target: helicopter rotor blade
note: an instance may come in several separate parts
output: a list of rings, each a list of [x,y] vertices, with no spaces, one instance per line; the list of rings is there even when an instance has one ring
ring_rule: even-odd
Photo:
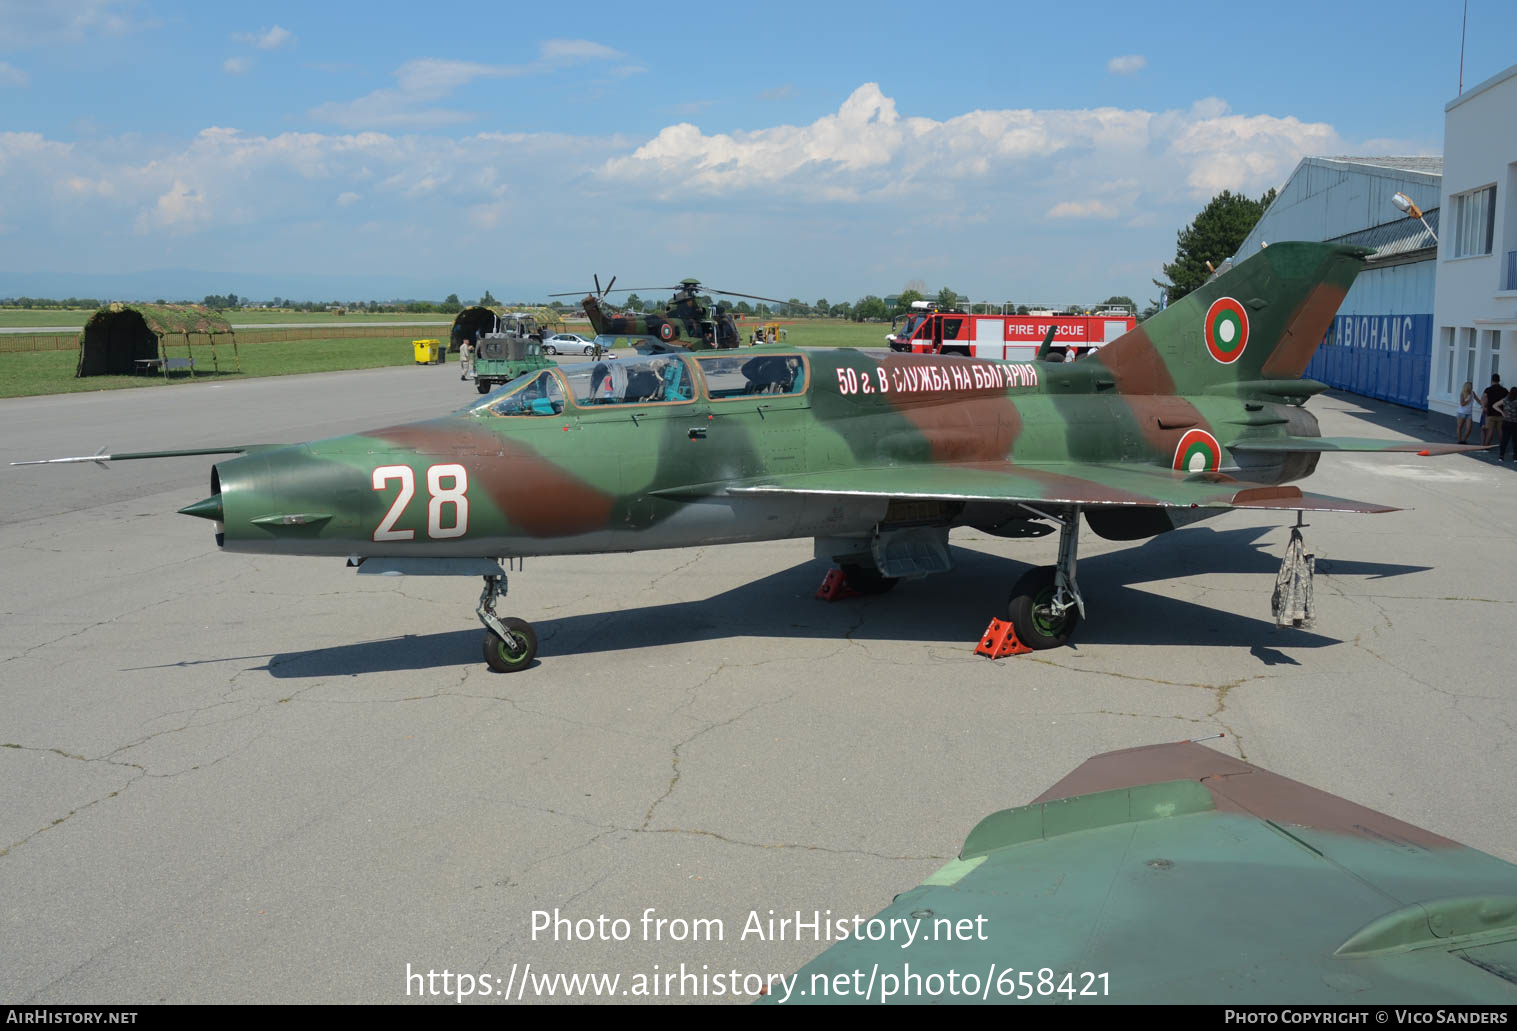
[[[613,287],[617,277],[613,275],[605,290],[601,292],[601,296],[605,296]]]
[[[611,289],[608,283],[607,288],[599,293],[601,297],[614,292],[618,293],[646,291],[678,290],[680,287],[655,286],[657,287],[621,288]],[[554,293],[545,295],[551,297],[576,296],[583,296],[584,291],[571,291],[562,293]],[[616,281],[614,276],[612,282]]]
[[[598,274],[593,274],[593,277],[595,285],[595,292],[597,296],[603,297],[605,292],[601,289]]]
[[[728,296],[739,297],[783,305],[793,308],[801,308],[809,311],[814,310],[813,306],[801,302],[784,300],[715,289],[709,289],[708,292]]]

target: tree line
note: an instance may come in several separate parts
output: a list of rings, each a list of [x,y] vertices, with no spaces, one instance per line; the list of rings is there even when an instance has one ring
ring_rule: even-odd
[[[1152,280],[1160,292],[1138,316],[1145,318],[1203,285],[1237,250],[1277,195],[1273,187],[1257,200],[1225,190],[1211,199],[1195,218],[1177,233],[1176,260],[1162,266],[1164,279]],[[911,312],[913,302],[931,300],[946,309],[966,306],[973,315],[999,310],[991,304],[977,303],[945,286],[929,299],[924,283],[913,281],[900,294],[884,297],[870,294],[851,302],[830,302],[824,297],[810,303],[794,298],[773,305],[740,301],[730,308],[743,316],[817,315],[854,321],[886,321]],[[429,314],[456,314],[467,306],[455,292],[442,300],[299,301],[276,296],[262,304],[234,292],[224,295],[205,295],[199,303],[210,309],[231,310],[254,307],[303,312],[319,312],[334,309],[380,313]],[[102,306],[100,299],[73,297],[57,299],[24,296],[0,299],[0,307],[28,309],[94,309]],[[642,299],[635,293],[628,295],[624,305],[636,311],[667,311],[668,299]],[[547,303],[518,301],[506,307],[545,307],[564,312],[578,307],[553,299]],[[475,303],[486,308],[504,306],[488,289]],[[1101,304],[1137,308],[1130,297],[1114,295]],[[1020,305],[1015,313],[1028,314],[1027,305]],[[191,304],[197,302],[182,300],[172,303]],[[160,297],[154,304],[170,303]]]

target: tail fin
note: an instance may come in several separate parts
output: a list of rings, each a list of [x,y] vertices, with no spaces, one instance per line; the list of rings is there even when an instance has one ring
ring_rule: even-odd
[[[1239,384],[1295,380],[1301,376],[1370,250],[1364,248],[1306,242],[1275,243],[1161,311],[1090,358],[1110,368],[1120,393],[1191,394],[1239,390]]]

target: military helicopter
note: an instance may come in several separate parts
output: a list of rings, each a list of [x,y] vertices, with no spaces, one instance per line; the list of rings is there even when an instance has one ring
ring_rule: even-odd
[[[594,291],[582,298],[582,304],[597,337],[627,337],[646,342],[659,350],[704,350],[737,348],[740,342],[733,309],[724,303],[714,301],[710,294],[749,299],[795,307],[794,303],[760,296],[705,288],[697,278],[685,278],[677,286],[611,289],[617,277],[612,277],[603,290],[596,274]],[[610,293],[627,293],[667,289],[674,293],[663,313],[636,314],[608,312],[603,300]],[[552,297],[573,296],[577,291],[548,295]]]

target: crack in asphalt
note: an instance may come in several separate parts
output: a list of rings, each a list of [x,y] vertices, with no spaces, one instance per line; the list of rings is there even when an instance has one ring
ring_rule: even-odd
[[[14,750],[51,754],[73,761],[88,763],[99,763],[136,771],[122,786],[102,796],[70,810],[64,816],[53,819],[36,831],[10,844],[0,848],[0,858],[6,857],[15,849],[26,844],[39,835],[67,821],[76,815],[101,803],[117,797],[135,782],[148,775],[146,770],[138,764],[115,761],[107,757],[92,758],[68,752],[59,748],[31,746],[5,742],[1,747]]]
[[[673,793],[681,778],[680,762],[682,749],[707,733],[735,723],[758,709],[771,705],[777,705],[794,697],[795,692],[791,692],[779,698],[756,703],[726,720],[709,724],[673,746],[671,762],[672,771],[670,780],[665,790],[648,808],[639,830],[647,830],[652,821],[656,808]],[[725,664],[718,668],[706,682],[727,667]]]

